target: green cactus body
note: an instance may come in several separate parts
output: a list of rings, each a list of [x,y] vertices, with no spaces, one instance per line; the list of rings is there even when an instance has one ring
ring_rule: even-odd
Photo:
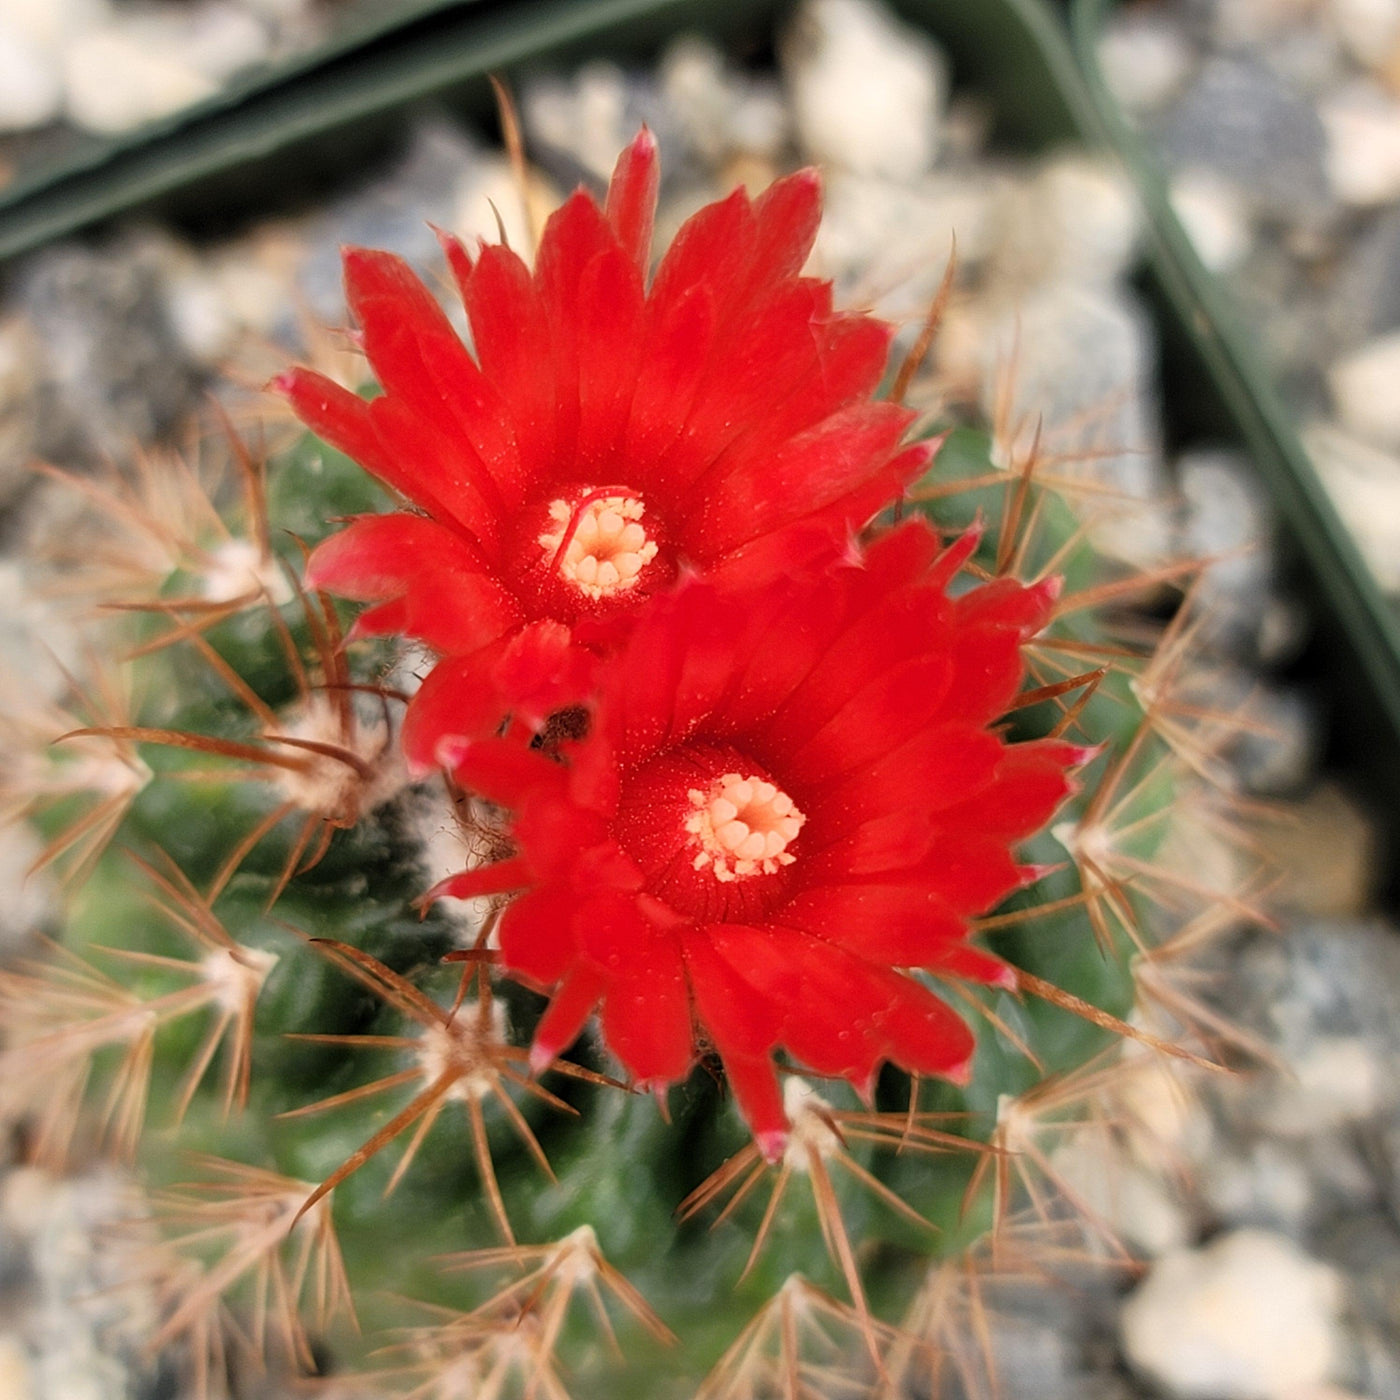
[[[440,777],[409,783],[395,735],[412,661],[386,641],[340,642],[355,609],[290,592],[285,602],[256,599],[213,620],[173,604],[133,624],[140,713],[86,743],[133,743],[153,771],[79,891],[51,961],[6,976],[7,1076],[30,1085],[35,1115],[60,1045],[75,1124],[71,1152],[130,1145],[168,1245],[166,1341],[204,1356],[206,1388],[223,1389],[224,1305],[246,1344],[285,1370],[365,1371],[372,1385],[419,1395],[508,1395],[688,1395],[708,1372],[713,1395],[763,1394],[756,1362],[714,1369],[775,1299],[812,1320],[823,1315],[794,1274],[830,1298],[834,1359],[868,1380],[890,1334],[935,1260],[965,1254],[999,1217],[998,1181],[1035,1164],[987,1157],[985,1144],[1005,1144],[1006,1107],[1090,1063],[1115,1041],[1133,1002],[1134,945],[1160,939],[1147,881],[1131,889],[1113,860],[1148,869],[1162,845],[1181,779],[1133,684],[1150,662],[1128,658],[1096,605],[1064,610],[1034,645],[1048,663],[1026,681],[1028,692],[1078,675],[1077,684],[1011,714],[1015,732],[1045,735],[1064,722],[1077,742],[1106,745],[1047,830],[1018,850],[1047,871],[989,919],[984,945],[1016,967],[1105,1013],[1097,1022],[1039,995],[959,986],[948,997],[973,1022],[979,1046],[964,1089],[884,1068],[868,1106],[841,1080],[788,1088],[795,1138],[782,1162],[765,1166],[728,1098],[716,1062],[706,1059],[664,1101],[625,1088],[626,1073],[594,1030],[537,1078],[524,1059],[546,1001],[490,964],[442,960],[473,945],[484,912],[414,907],[432,881],[424,835],[441,829],[466,866],[501,818],[478,802],[453,808]],[[939,495],[920,507],[946,534],[981,513],[989,525],[974,562],[990,574],[1060,572],[1069,600],[1109,579],[1066,500],[1027,478],[953,491],[997,473],[989,434],[966,426],[951,434],[927,479]],[[306,434],[268,463],[268,519],[311,547],[345,516],[381,508],[385,499],[352,462]],[[104,990],[35,1010],[37,986],[57,987],[77,967]],[[332,1228],[362,1332],[357,1337],[326,1240]],[[167,579],[161,597],[186,598],[200,583],[189,569]],[[295,1224],[296,1203],[330,1179],[335,1190]],[[289,576],[300,573],[300,546],[277,534]],[[59,805],[41,823],[57,839],[72,811]],[[213,1158],[288,1179],[276,1189]],[[453,1078],[452,1054],[477,1057]]]

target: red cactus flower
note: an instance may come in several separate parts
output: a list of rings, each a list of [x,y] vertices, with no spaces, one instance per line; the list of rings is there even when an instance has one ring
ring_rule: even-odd
[[[974,544],[969,536],[934,560],[935,539],[920,522],[879,538],[858,567],[835,567],[823,578],[735,594],[693,581],[654,601],[619,650],[602,665],[589,734],[550,757],[507,740],[441,741],[439,752],[466,785],[512,809],[516,855],[442,883],[437,896],[519,891],[499,925],[502,963],[522,979],[554,994],[533,1045],[537,1065],[567,1046],[600,1001],[604,1039],[639,1082],[659,1087],[686,1073],[701,1045],[716,1049],[759,1145],[771,1158],[783,1150],[787,1127],[770,1053],[778,1046],[811,1070],[868,1088],[881,1061],[956,1080],[965,1075],[974,1041],[966,1025],[909,970],[1008,985],[1012,970],[966,942],[969,920],[1028,879],[1009,848],[1044,824],[1069,787],[1066,772],[1085,752],[1058,740],[1009,744],[987,725],[1009,706],[1022,681],[1021,642],[1045,623],[1056,587],[999,581],[950,598],[944,590]]]
[[[472,329],[473,357],[440,307],[402,259],[354,247],[344,253],[348,298],[383,394],[368,403],[307,368],[287,372],[277,384],[305,423],[424,511],[362,517],[314,551],[307,576],[315,586],[378,605],[359,618],[360,634],[408,633],[452,661],[437,668],[409,719],[409,757],[428,766],[432,757],[414,737],[417,719],[444,686],[459,708],[465,683],[478,700],[478,732],[490,732],[508,708],[532,724],[584,692],[593,654],[575,643],[609,632],[615,620],[689,569],[757,579],[791,571],[817,554],[836,555],[860,527],[927,465],[931,444],[900,448],[913,414],[872,397],[886,364],[891,329],[868,316],[833,313],[830,284],[800,275],[819,218],[819,178],[809,169],[777,182],[755,201],[739,190],[689,219],[646,286],[658,174],[655,142],[645,129],[620,158],[603,207],[580,189],[551,217],[532,270],[506,246],[484,246],[474,258],[456,239],[443,240]]]

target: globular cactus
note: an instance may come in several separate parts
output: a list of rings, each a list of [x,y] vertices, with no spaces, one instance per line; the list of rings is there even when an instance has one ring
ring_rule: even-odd
[[[1007,458],[981,426],[927,423],[903,400],[918,393],[919,348],[891,374],[889,327],[831,307],[829,286],[801,275],[820,209],[810,171],[702,209],[650,272],[657,152],[646,132],[623,155],[604,204],[576,193],[547,225],[532,269],[509,248],[443,242],[474,332],[470,353],[418,278],[385,253],[347,252],[347,292],[378,391],[366,397],[306,368],[275,384],[312,433],[287,438],[266,468],[228,439],[234,482],[201,495],[193,468],[153,459],[137,492],[106,497],[109,537],[92,594],[125,604],[102,686],[16,734],[8,806],[31,817],[75,879],[61,941],[0,976],[0,1096],[45,1165],[105,1150],[134,1162],[149,1202],[134,1265],[164,1309],[157,1344],[184,1348],[201,1394],[220,1395],[263,1366],[413,1396],[707,1395],[875,1393],[935,1364],[926,1300],[900,1323],[931,1267],[1009,1229],[1018,1183],[1045,1217],[1054,1169],[1039,1132],[1087,1092],[1107,1047],[1126,1037],[1164,1047],[1131,1011],[1134,960],[1151,960],[1199,892],[1164,854],[1201,748],[1202,711],[1173,701],[1190,627],[1182,612],[1154,657],[1104,614],[1182,575],[1106,573],[1067,498],[1038,479],[1035,449]],[[173,523],[154,514],[165,492],[184,504]]]

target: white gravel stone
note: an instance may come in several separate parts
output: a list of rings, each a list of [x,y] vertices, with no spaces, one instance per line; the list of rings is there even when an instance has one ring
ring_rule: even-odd
[[[1215,38],[1223,46],[1261,46],[1294,30],[1307,19],[1315,0],[1213,0]]]
[[[1196,55],[1179,27],[1132,9],[1116,10],[1099,44],[1097,56],[1105,80],[1113,96],[1128,112],[1147,113],[1160,109],[1181,90],[1194,65]]]
[[[177,52],[175,45],[155,43],[139,27],[116,24],[82,34],[64,51],[67,114],[74,124],[95,134],[116,135],[170,114],[213,94],[219,85]]]
[[[1208,613],[1217,612],[1222,625],[1227,619],[1257,628],[1260,600],[1266,593],[1273,569],[1270,545],[1273,531],[1273,513],[1268,495],[1249,461],[1228,450],[1204,449],[1185,454],[1178,460],[1176,474],[1181,500],[1181,549],[1184,556],[1214,560],[1202,576],[1200,602]]]
[[[75,36],[104,24],[110,17],[111,7],[107,0],[0,0],[0,23],[22,35],[43,52],[56,57]]]
[[[31,324],[22,315],[0,319],[0,503],[8,500],[32,481],[30,459],[38,442],[40,411],[38,393],[43,361],[42,348]]]
[[[1235,1224],[1278,1230],[1291,1237],[1303,1234],[1315,1212],[1315,1193],[1306,1162],[1299,1152],[1274,1141],[1259,1138],[1246,1146],[1226,1146],[1195,1166],[1198,1191],[1212,1212],[1219,1218]]]
[[[55,120],[62,108],[63,92],[61,77],[56,59],[0,14],[0,132],[27,130],[45,125]]]
[[[1365,442],[1390,451],[1400,450],[1400,331],[1371,340],[1331,366],[1328,379],[1338,417],[1342,427]],[[1400,483],[1393,477],[1386,484],[1392,492]],[[1397,498],[1391,496],[1392,515]]]
[[[1253,229],[1247,202],[1231,183],[1207,169],[1187,169],[1174,176],[1170,186],[1170,198],[1173,209],[1202,263],[1213,272],[1227,272],[1238,266],[1249,253],[1253,240]]]
[[[1163,489],[1160,429],[1155,398],[1156,344],[1144,312],[1124,289],[1055,282],[1043,286],[1020,302],[1010,301],[997,321],[980,335],[976,348],[982,367],[981,402],[989,416],[1006,406],[1010,441],[1000,446],[1008,462],[1029,451],[1040,424],[1040,449],[1056,458],[1056,473],[1095,484],[1080,499],[1096,548],[1141,567],[1154,567],[1167,554],[1173,525],[1160,505]]]
[[[7,1332],[0,1335],[0,1400],[30,1400],[35,1395],[31,1365],[20,1336]]]
[[[1283,1137],[1303,1138],[1340,1130],[1373,1116],[1391,1097],[1384,1073],[1369,1048],[1359,1037],[1319,1035],[1290,1063],[1291,1074],[1277,1078],[1257,1120],[1269,1131]]]
[[[191,7],[178,30],[172,26],[168,32],[171,45],[192,67],[213,81],[221,83],[240,71],[264,61],[270,54],[271,38],[266,27],[242,4],[231,3],[227,0],[210,0],[203,4]]]
[[[1400,48],[1400,0],[1328,0],[1326,10],[1332,26],[1347,52],[1359,63],[1368,68],[1381,68]]]
[[[1082,1131],[1053,1152],[1051,1160],[1055,1176],[1096,1216],[1096,1223],[1108,1229],[1118,1240],[1151,1258],[1185,1246],[1193,1239],[1193,1221],[1180,1199],[1179,1188],[1166,1177],[1131,1160],[1096,1133]]]
[[[1106,286],[1122,276],[1133,261],[1144,218],[1133,185],[1124,170],[1103,160],[1078,154],[1064,154],[1047,161],[1007,205],[1003,213],[1004,227],[992,270],[1004,293],[1017,294],[1021,289],[1054,283]]]
[[[452,225],[453,232],[466,239],[481,238],[493,243],[499,240],[504,227],[506,241],[515,249],[526,249],[532,246],[534,238],[521,189],[506,158],[487,156],[469,168],[458,188]],[[541,219],[561,201],[559,193],[532,170],[529,198],[537,216]]]
[[[685,130],[687,140],[700,158],[717,167],[735,152],[776,160],[788,136],[789,116],[778,88],[743,79],[730,68],[720,51],[711,42],[695,35],[685,35],[670,46],[663,57],[659,75],[662,91]]]
[[[958,267],[969,270],[983,262],[994,245],[999,206],[1005,195],[1005,183],[986,173],[936,172],[913,184],[832,171],[826,182],[824,218],[818,230],[812,269],[836,282],[838,304],[868,306],[877,314],[897,322],[921,319],[941,280],[956,238]]]
[[[0,912],[0,953],[8,957],[27,947],[32,935],[53,919],[57,908],[53,880],[47,871],[35,872],[34,868],[43,857],[44,847],[30,826],[22,822],[10,822],[0,828],[0,886],[6,893]]]
[[[929,171],[937,153],[939,123],[948,90],[944,55],[926,34],[904,27],[884,8],[867,0],[806,0],[782,38],[780,52],[799,140],[809,157],[861,174],[909,180]]]
[[[64,617],[52,603],[37,596],[31,586],[32,567],[19,558],[0,559],[0,712],[19,713],[27,705],[60,698],[70,687],[69,677],[82,669],[83,641],[75,621]]]
[[[1333,93],[1321,106],[1320,113],[1327,136],[1326,170],[1335,193],[1346,205],[1359,208],[1379,207],[1400,199],[1400,104],[1380,87],[1362,82]]]
[[[569,153],[593,178],[604,181],[610,176],[619,152],[636,133],[629,129],[627,80],[620,67],[600,59],[581,66],[570,82],[549,81],[539,84],[527,94],[526,117],[539,143]]]
[[[1351,534],[1382,590],[1400,595],[1400,456],[1377,448],[1329,424],[1316,423],[1303,429],[1303,440],[1333,504]]]
[[[1245,1228],[1221,1237],[1202,1249],[1178,1251],[1159,1259],[1123,1306],[1120,1319],[1123,1347],[1132,1364],[1170,1394],[1183,1400],[1276,1400],[1327,1381],[1338,1352],[1337,1322],[1340,1286],[1334,1271],[1310,1257],[1281,1235]]]

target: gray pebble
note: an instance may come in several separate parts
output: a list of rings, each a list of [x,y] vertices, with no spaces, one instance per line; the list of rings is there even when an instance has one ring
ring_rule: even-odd
[[[1289,222],[1323,223],[1332,213],[1332,198],[1325,170],[1326,137],[1315,108],[1261,64],[1218,56],[1207,60],[1194,82],[1165,114],[1156,132],[1164,156],[1173,167],[1207,167],[1236,184],[1262,213]]]
[[[43,417],[37,450],[60,461],[79,446],[89,453],[124,458],[136,443],[162,439],[180,424],[198,401],[199,379],[168,320],[163,292],[164,237],[151,233],[133,233],[97,248],[65,243],[35,255],[22,271],[16,301],[30,319],[43,350],[44,376],[58,403],[60,414]]]

